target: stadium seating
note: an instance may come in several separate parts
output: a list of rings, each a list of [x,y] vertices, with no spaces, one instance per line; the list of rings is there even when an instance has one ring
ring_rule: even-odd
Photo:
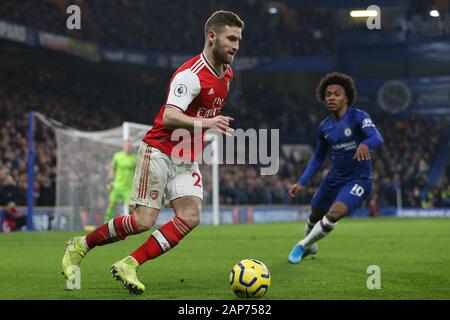
[[[204,22],[216,8],[232,10],[239,14],[247,24],[245,32],[245,44],[241,48],[242,55],[267,56],[293,56],[301,54],[322,54],[331,52],[333,35],[333,15],[319,11],[312,6],[301,6],[295,3],[287,4],[274,2],[278,9],[276,15],[269,12],[270,4],[264,1],[246,0],[235,0],[183,1],[183,5],[191,10],[180,10],[179,4],[169,1],[128,1],[118,0],[110,1],[98,0],[78,2],[82,13],[82,27],[80,31],[69,30],[65,28],[67,15],[66,13],[67,1],[49,0],[37,2],[30,1],[20,2],[9,0],[1,0],[0,5],[0,17],[12,22],[24,24],[38,29],[110,46],[125,48],[144,49],[161,52],[184,53],[196,53],[203,44],[204,40],[203,33]],[[327,20],[326,24],[322,23],[323,19]],[[186,29],[187,24],[190,28]]]

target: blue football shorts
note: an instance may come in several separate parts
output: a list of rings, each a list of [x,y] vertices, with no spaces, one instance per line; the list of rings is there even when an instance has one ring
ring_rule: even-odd
[[[327,213],[333,203],[337,201],[343,202],[349,208],[349,214],[359,207],[368,196],[371,193],[372,181],[368,179],[358,179],[347,181],[341,181],[329,179],[326,179],[319,187],[313,197],[311,202],[311,206],[324,212]]]

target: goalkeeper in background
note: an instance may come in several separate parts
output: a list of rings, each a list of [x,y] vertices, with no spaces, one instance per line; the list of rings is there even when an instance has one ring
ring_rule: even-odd
[[[123,151],[116,152],[113,157],[109,174],[107,188],[110,190],[108,207],[105,215],[104,222],[106,223],[114,217],[115,208],[118,203],[122,201],[127,209],[132,189],[132,184],[136,162],[136,156],[132,149],[132,144],[130,140],[124,140],[123,147]]]

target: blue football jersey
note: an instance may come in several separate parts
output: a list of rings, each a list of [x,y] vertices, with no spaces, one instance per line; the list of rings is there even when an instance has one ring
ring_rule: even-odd
[[[383,144],[383,139],[369,115],[365,112],[356,108],[349,108],[340,120],[336,121],[332,115],[324,119],[319,126],[317,143],[313,157],[309,162],[307,167],[304,173],[298,182],[305,186],[309,180],[320,167],[324,160],[329,150],[331,149],[332,168],[328,174],[327,179],[333,178],[344,181],[355,179],[371,179],[371,160],[364,160],[358,161],[353,158],[360,143],[367,144],[371,150]]]

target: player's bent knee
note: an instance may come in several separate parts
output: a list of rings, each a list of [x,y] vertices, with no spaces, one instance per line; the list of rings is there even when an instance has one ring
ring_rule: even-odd
[[[200,221],[200,210],[192,209],[186,209],[179,213],[177,211],[177,216],[178,216],[186,222],[191,228],[192,229],[199,225]]]
[[[136,223],[138,228],[138,232],[143,232],[148,230],[152,228],[156,222],[159,213],[159,209],[152,208],[143,206],[139,206],[134,210],[133,214],[135,215],[136,219]]]
[[[188,224],[191,228],[195,228],[200,222],[200,214],[202,206],[202,200],[196,197],[187,196],[189,197],[183,197],[172,201],[172,205],[175,210],[176,215]]]
[[[137,220],[138,233],[141,233],[151,229],[154,224],[153,224],[150,222],[145,220],[143,221],[141,220]]]
[[[346,204],[340,201],[336,201],[331,207],[326,215],[327,218],[332,222],[336,222],[349,214],[349,210]]]
[[[334,211],[329,211],[326,215],[327,219],[332,222],[334,223],[338,221],[338,220],[342,218],[340,214],[338,212]]]

